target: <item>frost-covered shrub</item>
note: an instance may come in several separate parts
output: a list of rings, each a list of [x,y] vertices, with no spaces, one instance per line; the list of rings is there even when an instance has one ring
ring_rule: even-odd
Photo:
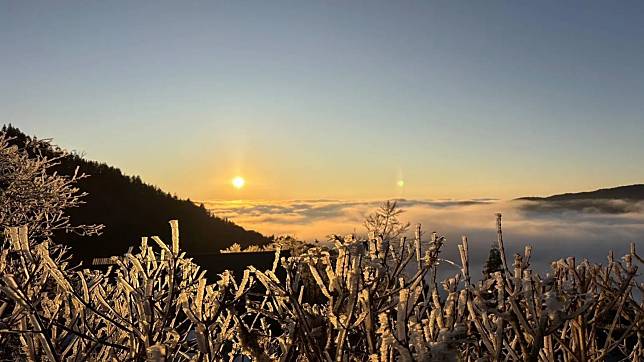
[[[25,144],[20,147],[10,144],[11,140],[4,131],[0,131],[0,235],[6,228],[27,225],[32,239],[40,239],[50,237],[54,231],[60,230],[85,234],[93,234],[100,231],[101,226],[93,225],[72,225],[64,210],[79,206],[82,202],[83,195],[75,185],[77,181],[87,175],[77,173],[70,177],[57,174],[50,170],[58,164],[60,159],[68,156],[67,152],[45,141],[30,138],[25,140]]]
[[[286,271],[286,278],[279,280],[273,271],[249,270],[265,288],[265,298],[247,303],[247,311],[265,321],[248,325],[244,329],[260,343],[246,350],[258,359],[355,360],[389,361],[394,360],[547,360],[603,360],[612,354],[636,361],[643,357],[642,331],[644,326],[641,295],[644,286],[636,281],[638,265],[643,262],[633,247],[620,263],[610,256],[606,266],[570,258],[553,263],[551,272],[543,279],[530,269],[531,247],[526,247],[523,255],[516,255],[512,265],[506,265],[499,214],[498,219],[498,242],[504,269],[481,281],[473,282],[470,276],[467,237],[458,246],[461,253],[460,272],[439,284],[436,280],[436,267],[441,260],[440,251],[445,239],[434,234],[424,243],[419,225],[412,241],[402,238],[397,244],[379,235],[360,241],[351,236],[336,239],[334,249],[312,248],[297,257],[281,258],[281,265]],[[325,299],[311,303],[306,300],[307,288],[319,291]],[[280,335],[271,334],[262,326],[278,323]],[[311,275],[316,283],[306,283],[305,273]]]
[[[336,239],[333,249],[311,248],[299,256],[282,258],[278,249],[272,270],[258,270],[250,266],[238,280],[227,272],[211,285],[204,277],[204,272],[180,251],[177,222],[172,221],[172,242],[168,245],[157,237],[143,238],[138,251],[113,258],[113,265],[106,272],[68,267],[67,251],[49,241],[30,242],[27,227],[6,229],[9,240],[0,253],[0,343],[6,358],[59,361],[86,355],[91,360],[223,360],[245,355],[259,361],[278,360],[368,360],[373,361],[410,360],[602,360],[612,352],[635,361],[642,357],[643,302],[634,296],[635,288],[642,292],[643,286],[635,281],[641,259],[633,248],[620,262],[611,256],[605,266],[570,258],[553,262],[551,273],[542,279],[529,268],[531,248],[516,256],[512,265],[477,283],[470,279],[467,238],[459,246],[461,272],[440,283],[436,280],[436,268],[445,239],[434,234],[424,243],[420,226],[412,240],[402,239],[397,243],[387,242],[379,236],[362,241],[350,236]],[[315,301],[304,297],[309,288],[323,296]],[[285,277],[277,277],[280,267]]]
[[[14,359],[24,358],[35,361],[46,360],[57,361],[79,356],[89,356],[90,360],[141,360],[147,356],[153,360],[219,360],[235,349],[236,318],[232,308],[243,295],[244,288],[239,289],[229,273],[224,273],[215,284],[208,285],[201,269],[179,251],[178,227],[176,222],[172,222],[172,242],[170,247],[157,237],[152,237],[153,245],[149,245],[147,237],[143,239],[138,252],[113,259],[114,263],[107,272],[74,269],[67,266],[64,249],[53,248],[50,241],[28,243],[26,227],[8,229],[11,246],[0,253],[0,324],[0,345],[11,334],[20,334],[20,349],[12,351]]]

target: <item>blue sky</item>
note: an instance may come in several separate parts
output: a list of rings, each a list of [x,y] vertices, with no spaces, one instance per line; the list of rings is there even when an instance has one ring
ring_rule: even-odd
[[[644,181],[644,3],[632,1],[608,2],[347,2],[162,2],[64,2],[0,1],[0,122],[9,122],[38,137],[51,137],[62,146],[84,152],[89,158],[108,162],[171,192],[195,199],[382,198],[396,196],[433,198],[496,197],[502,198],[572,191]],[[236,175],[245,176],[247,187],[234,191],[228,183]],[[404,189],[396,185],[399,179],[405,179]]]

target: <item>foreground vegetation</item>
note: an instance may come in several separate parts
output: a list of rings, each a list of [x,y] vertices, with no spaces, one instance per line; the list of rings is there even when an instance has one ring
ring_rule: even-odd
[[[644,357],[643,285],[638,282],[638,269],[643,263],[633,244],[629,253],[619,260],[609,254],[606,265],[570,258],[553,261],[550,273],[542,278],[530,268],[531,247],[509,261],[505,254],[500,214],[497,218],[497,247],[494,254],[500,265],[488,265],[482,281],[470,269],[467,237],[460,240],[460,261],[444,261],[440,255],[446,239],[435,233],[425,235],[419,224],[409,239],[404,236],[409,226],[398,221],[396,204],[386,204],[365,221],[370,234],[363,241],[353,236],[333,237],[331,246],[303,248],[283,258],[277,243],[275,262],[270,270],[259,270],[249,265],[241,276],[223,273],[218,280],[208,281],[203,270],[182,252],[178,221],[170,221],[170,240],[143,237],[138,247],[120,257],[113,257],[113,265],[104,270],[84,269],[70,264],[70,250],[54,241],[52,230],[101,232],[97,226],[72,225],[63,212],[80,201],[74,178],[46,174],[42,158],[28,156],[0,141],[0,220],[2,227],[0,254],[0,358],[4,360],[57,361],[105,360],[110,361],[220,361],[246,356],[258,361],[389,361],[514,360],[537,361],[601,361],[611,358],[639,361]],[[461,271],[442,282],[436,279],[440,263],[454,263]]]
[[[113,259],[117,266],[105,272],[68,268],[65,249],[48,241],[30,242],[26,227],[7,229],[8,242],[0,253],[0,342],[6,359],[51,360],[221,360],[244,354],[256,360],[374,360],[537,360],[602,361],[611,353],[636,361],[643,357],[642,332],[644,326],[641,301],[634,299],[635,277],[642,260],[633,249],[620,262],[610,256],[606,266],[570,258],[554,262],[551,274],[543,279],[529,269],[530,247],[503,270],[473,284],[468,265],[468,245],[466,237],[459,246],[462,272],[442,282],[442,294],[435,277],[444,239],[433,234],[428,244],[422,243],[420,227],[413,240],[390,243],[377,236],[364,242],[350,238],[337,241],[333,252],[313,248],[298,256],[279,259],[279,250],[273,270],[261,271],[249,266],[240,282],[226,272],[213,284],[208,284],[201,269],[180,252],[177,222],[171,222],[173,237],[169,246],[157,237],[143,239],[137,252]],[[413,276],[403,272],[410,262],[416,267]],[[275,275],[278,268],[285,269],[287,277],[280,279]]]

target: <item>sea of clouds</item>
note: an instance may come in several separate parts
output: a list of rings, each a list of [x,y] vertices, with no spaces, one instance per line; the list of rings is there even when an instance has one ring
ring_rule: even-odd
[[[468,237],[474,270],[480,269],[487,257],[490,247],[496,240],[496,213],[503,213],[503,234],[509,259],[517,252],[522,252],[525,245],[533,245],[533,265],[540,271],[546,271],[551,261],[572,255],[580,259],[587,258],[596,262],[604,262],[609,250],[613,250],[618,258],[628,251],[630,241],[634,242],[640,253],[644,255],[644,204],[618,200],[580,200],[565,202],[523,201],[504,201],[489,199],[455,200],[422,200],[400,199],[397,204],[406,211],[401,215],[401,220],[421,224],[427,235],[434,230],[448,239],[443,258],[459,261],[456,246],[464,235]],[[353,233],[359,236],[367,235],[362,222],[366,215],[374,211],[382,201],[304,200],[272,201],[205,202],[206,207],[220,217],[228,218],[244,227],[256,230],[266,235],[290,235],[305,241],[326,241],[331,234],[343,235]]]

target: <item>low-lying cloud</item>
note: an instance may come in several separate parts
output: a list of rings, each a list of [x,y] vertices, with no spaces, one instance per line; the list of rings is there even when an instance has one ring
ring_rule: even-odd
[[[253,228],[266,234],[291,235],[304,240],[325,240],[331,234],[361,233],[364,217],[378,207],[382,201],[301,200],[290,201],[255,201],[233,202],[206,202],[205,205],[217,216],[230,219],[244,226]],[[492,204],[496,200],[488,199],[464,200],[419,200],[397,199],[397,204],[407,212],[421,210],[425,211],[438,210],[463,209],[468,207]]]
[[[496,240],[495,213],[503,213],[503,230],[509,257],[516,252],[521,252],[526,244],[533,244],[533,261],[539,269],[545,270],[550,261],[567,256],[603,261],[611,248],[618,255],[625,253],[630,242],[635,242],[639,249],[644,250],[644,210],[642,203],[613,200],[576,200],[569,203],[532,201],[501,201],[490,199],[456,200],[424,200],[400,199],[397,204],[407,211],[401,215],[402,220],[421,224],[426,232],[435,231],[447,237],[449,241],[444,256],[454,260],[458,258],[456,246],[462,235],[468,236],[475,267],[479,267],[484,263],[491,244]],[[227,218],[245,227],[253,229],[268,235],[282,235],[287,234],[306,241],[318,240],[323,241],[331,234],[367,234],[362,224],[366,215],[373,211],[382,201],[304,200],[280,201],[206,202],[206,206],[218,216]]]

